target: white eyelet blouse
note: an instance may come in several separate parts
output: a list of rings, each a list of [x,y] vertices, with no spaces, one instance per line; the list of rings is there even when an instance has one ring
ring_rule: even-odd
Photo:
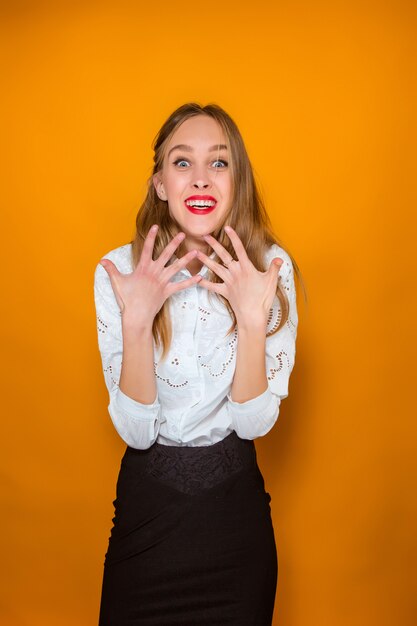
[[[119,387],[122,359],[122,326],[120,312],[107,272],[99,262],[96,268],[94,278],[94,295],[97,319],[98,344],[102,361],[105,383],[109,393],[108,411],[118,433],[129,447],[147,449],[156,441],[161,444],[179,446],[197,446],[210,445],[223,439],[234,430],[242,439],[253,439],[265,435],[274,425],[278,417],[281,400],[288,396],[289,378],[295,362],[295,348],[298,320],[293,269],[290,257],[279,245],[273,244],[265,254],[266,270],[275,256],[283,259],[279,275],[290,302],[289,318],[279,332],[266,338],[266,368],[268,387],[261,395],[242,403],[232,401],[230,393],[235,369],[238,340],[237,329],[226,338],[226,334],[232,323],[232,319],[225,306],[215,294],[198,285],[175,293],[169,299],[173,336],[168,356],[164,362],[160,361],[162,347],[157,348],[154,341],[154,370],[158,393],[153,404],[143,404],[127,396]],[[113,249],[102,257],[111,259],[121,273],[132,273],[131,243]],[[280,301],[275,297],[268,321],[267,332],[277,327],[281,316]],[[191,277],[189,270],[184,267],[171,280],[176,282]],[[208,269],[204,264],[199,273],[204,277]]]

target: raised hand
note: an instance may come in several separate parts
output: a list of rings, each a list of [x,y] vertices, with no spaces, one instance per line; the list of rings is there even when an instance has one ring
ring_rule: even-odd
[[[145,240],[139,263],[131,274],[121,274],[111,260],[105,259],[100,260],[100,264],[104,267],[109,276],[116,300],[123,316],[127,314],[139,322],[148,322],[154,319],[166,300],[175,292],[188,288],[199,282],[202,276],[198,274],[182,281],[174,283],[169,281],[178,271],[186,266],[196,255],[196,250],[189,252],[165,268],[165,266],[185,237],[185,233],[179,232],[165,248],[155,262],[152,258],[153,251],[158,225],[153,225]]]
[[[278,257],[273,259],[269,268],[264,272],[258,271],[251,262],[237,233],[230,227],[226,225],[225,230],[231,241],[237,256],[237,262],[231,257],[229,252],[215,239],[210,234],[204,237],[207,243],[213,248],[225,265],[217,263],[202,252],[198,251],[197,257],[222,279],[224,283],[214,283],[205,279],[201,280],[199,284],[210,291],[216,292],[227,298],[235,314],[238,323],[266,323],[276,292],[279,270],[283,260]]]

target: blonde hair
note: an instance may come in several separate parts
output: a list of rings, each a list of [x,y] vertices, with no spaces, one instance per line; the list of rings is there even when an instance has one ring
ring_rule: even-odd
[[[164,123],[154,139],[152,146],[154,153],[154,164],[152,174],[149,178],[147,194],[138,212],[136,219],[136,234],[132,242],[132,263],[135,268],[139,261],[145,239],[151,227],[156,222],[159,226],[154,247],[154,259],[158,258],[163,250],[181,229],[167,209],[167,203],[158,197],[152,177],[162,169],[167,146],[174,133],[183,122],[196,115],[206,115],[216,120],[224,132],[228,146],[229,162],[233,184],[231,208],[212,235],[229,253],[236,261],[236,253],[223,227],[227,223],[236,231],[243,244],[249,258],[258,271],[265,271],[269,268],[264,267],[264,255],[267,248],[275,243],[285,250],[289,256],[298,279],[302,281],[301,273],[293,257],[274,234],[271,223],[255,181],[250,161],[242,138],[237,126],[230,116],[219,106],[213,103],[203,106],[196,103],[186,103],[175,110]],[[172,337],[172,328],[167,299],[153,321],[153,336],[157,346],[162,345],[162,361],[167,357]],[[281,318],[278,327],[267,335],[272,335],[279,331],[288,319],[289,311],[288,298],[279,280],[276,293],[281,305]],[[233,323],[227,334],[232,333],[236,327],[236,317],[228,301],[220,294],[208,292],[210,296],[218,297],[223,301],[233,319]],[[216,283],[223,282],[210,268],[206,279]],[[214,260],[221,263],[221,259],[215,253]],[[177,250],[177,256],[181,256],[181,245]]]

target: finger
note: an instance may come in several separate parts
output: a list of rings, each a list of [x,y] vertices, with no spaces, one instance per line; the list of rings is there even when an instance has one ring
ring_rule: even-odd
[[[272,282],[276,289],[276,287],[279,282],[280,278],[279,273],[283,262],[282,259],[276,258],[274,258],[271,262],[269,267],[266,273],[270,278]]]
[[[247,265],[250,261],[242,242],[241,241],[234,229],[229,226],[225,226],[225,230],[231,241],[239,262],[241,262],[242,266]]]
[[[185,267],[191,260],[197,256],[197,250],[192,250],[186,254],[182,257],[176,260],[175,262],[163,269],[161,273],[161,277],[165,280],[169,280],[173,276],[181,269]]]
[[[153,250],[157,232],[158,230],[158,225],[154,224],[150,229],[145,239],[140,259],[138,265],[144,266],[144,264],[148,264],[152,262]]]
[[[230,276],[228,269],[222,265],[221,265],[210,258],[199,250],[197,255],[200,260],[217,274],[223,281],[227,281]]]
[[[120,273],[119,271],[113,262],[108,259],[102,259],[98,262],[104,267],[111,280],[112,277],[117,277]]]
[[[183,240],[185,239],[185,233],[182,232],[178,233],[165,248],[160,255],[157,260],[157,262],[161,270],[166,265],[171,258],[175,251]]]
[[[224,263],[227,263],[231,261],[231,255],[213,236],[209,235],[202,236],[213,249]]]
[[[272,260],[272,261],[269,268],[269,271],[276,272],[277,276],[283,263],[283,259],[277,257]]]
[[[209,291],[217,293],[226,297],[225,288],[224,283],[215,283],[208,280],[202,278],[199,283],[200,286],[208,290]]]
[[[201,281],[201,274],[196,274],[190,278],[179,282],[174,283],[170,283],[167,288],[169,295],[171,295],[176,292],[193,286]]]
[[[122,299],[118,292],[117,283],[118,278],[121,274],[113,262],[108,259],[102,259],[99,263],[103,266],[107,273],[109,277],[112,289],[118,306],[121,312],[124,310],[124,304]]]

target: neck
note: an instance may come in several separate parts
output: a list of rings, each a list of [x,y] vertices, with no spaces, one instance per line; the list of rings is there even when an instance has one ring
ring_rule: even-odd
[[[189,252],[193,250],[197,249],[201,251],[208,256],[214,251],[204,241],[192,240],[186,238],[182,243],[177,249],[175,253],[178,258],[180,258]],[[201,260],[195,258],[190,261],[186,266],[189,272],[193,275],[197,274],[200,270],[204,264]]]
[[[193,276],[198,273],[201,269],[203,265],[203,263],[197,259],[197,260],[194,259],[188,263],[186,267],[191,274]]]

